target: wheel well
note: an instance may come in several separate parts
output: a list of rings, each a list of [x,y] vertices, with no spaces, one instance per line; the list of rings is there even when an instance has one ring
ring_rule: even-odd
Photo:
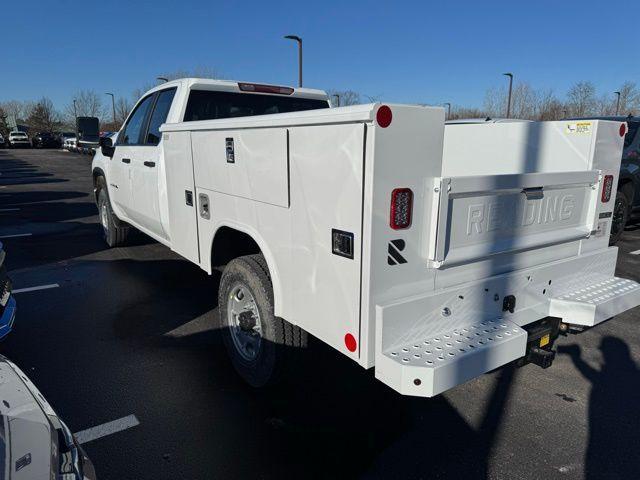
[[[104,172],[99,168],[95,168],[92,173],[93,181],[94,192],[94,196],[96,196],[96,201],[97,199],[97,181],[99,176],[105,177]]]
[[[211,264],[212,268],[221,268],[235,258],[246,255],[261,253],[260,247],[251,236],[244,232],[226,226],[220,228],[216,233],[212,244],[211,257]]]

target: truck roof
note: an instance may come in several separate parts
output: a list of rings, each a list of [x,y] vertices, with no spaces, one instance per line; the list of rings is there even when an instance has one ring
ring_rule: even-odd
[[[172,85],[183,85],[190,89],[194,88],[205,90],[225,91],[250,94],[273,95],[284,95],[281,93],[262,91],[258,91],[252,92],[246,88],[252,86],[258,87],[277,88],[292,91],[287,96],[313,99],[328,100],[329,98],[326,92],[322,90],[298,87],[274,85],[257,82],[250,82],[227,80],[210,79],[204,78],[188,77],[173,80],[163,83],[149,90],[149,92],[160,90]]]
[[[521,119],[505,118],[501,118],[483,117],[481,118],[467,118],[451,120],[446,121],[446,125],[461,124],[479,124],[502,123],[510,123],[527,122],[531,122],[531,120]]]

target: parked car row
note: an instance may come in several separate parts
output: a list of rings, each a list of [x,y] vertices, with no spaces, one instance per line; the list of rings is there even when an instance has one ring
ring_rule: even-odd
[[[75,138],[75,132],[37,132],[30,136],[25,132],[20,131],[10,132],[6,138],[0,134],[0,147],[17,148],[62,148],[67,140],[71,138]]]

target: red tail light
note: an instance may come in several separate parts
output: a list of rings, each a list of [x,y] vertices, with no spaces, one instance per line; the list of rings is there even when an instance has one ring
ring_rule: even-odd
[[[294,88],[260,84],[246,83],[238,83],[238,86],[241,91],[261,93],[268,93],[275,94],[290,95],[294,92]]]
[[[619,132],[620,137],[624,137],[626,133],[626,123],[623,123],[620,125]]]
[[[387,128],[391,124],[393,116],[392,111],[389,106],[383,105],[378,109],[376,115],[376,119],[379,125],[383,128]]]
[[[410,188],[399,188],[393,190],[391,197],[390,220],[390,225],[392,229],[396,230],[409,228],[412,220],[412,212],[413,194]]]
[[[605,175],[604,180],[601,197],[601,202],[605,203],[609,201],[611,197],[613,182],[613,175]]]

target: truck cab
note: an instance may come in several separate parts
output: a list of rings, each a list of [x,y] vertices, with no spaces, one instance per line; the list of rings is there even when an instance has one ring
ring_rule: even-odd
[[[329,108],[329,98],[325,92],[312,89],[283,87],[251,83],[192,78],[167,82],[148,91],[135,105],[115,139],[107,149],[97,149],[92,166],[96,193],[98,188],[97,181],[100,176],[107,180],[107,188],[111,206],[119,222],[120,236],[125,237],[128,225],[132,225],[163,244],[171,246],[171,238],[168,225],[168,211],[166,205],[166,166],[164,162],[164,147],[160,127],[163,123],[198,122],[215,119],[233,118]],[[106,233],[108,242],[114,247],[116,241]]]

